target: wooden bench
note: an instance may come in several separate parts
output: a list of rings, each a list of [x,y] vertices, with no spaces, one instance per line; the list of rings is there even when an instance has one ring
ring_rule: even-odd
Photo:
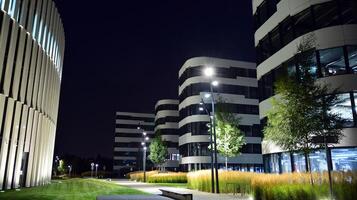
[[[175,200],[193,200],[193,197],[191,193],[183,192],[183,191],[162,189],[158,189],[162,192],[162,196],[174,199]]]

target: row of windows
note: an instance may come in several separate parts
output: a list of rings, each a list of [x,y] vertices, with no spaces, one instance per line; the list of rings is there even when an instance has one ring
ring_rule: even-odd
[[[214,92],[226,94],[243,95],[247,98],[252,99],[257,99],[258,97],[258,88],[254,87],[250,87],[237,85],[232,85],[220,84],[219,87],[215,88]],[[200,95],[201,92],[208,92],[210,91],[210,87],[209,83],[196,83],[188,86],[183,90],[179,97],[180,101],[181,102],[182,102],[188,97],[196,95]]]
[[[143,134],[141,133],[125,133],[119,132],[121,133],[115,133],[115,137],[123,137],[138,138],[142,138],[143,136]],[[151,138],[152,136],[151,134],[147,134],[149,135],[147,136]]]
[[[221,103],[220,106],[222,110],[220,111],[225,112],[241,114],[249,114],[258,115],[259,113],[259,107],[256,105],[235,104],[230,103]],[[180,120],[192,115],[202,114],[206,114],[206,112],[205,111],[201,111],[198,109],[202,106],[198,104],[193,104],[191,105],[181,109],[180,112]],[[207,104],[204,106],[207,108],[210,113],[211,111],[211,106]]]
[[[179,117],[175,116],[165,116],[167,117],[158,118],[155,122],[155,124],[156,126],[161,125],[167,123],[177,123],[179,121]]]
[[[347,24],[353,24],[357,23],[357,5],[355,1],[349,0],[342,1],[332,1],[320,4],[314,5],[307,9],[299,13],[294,16],[289,16],[270,32],[264,38],[260,40],[258,46],[256,47],[257,55],[257,63],[258,65],[267,59],[286,45],[292,41],[296,38],[301,36],[309,32],[319,29],[336,25]]]
[[[346,46],[340,47],[326,49],[317,51],[313,50],[298,54],[263,76],[258,82],[259,88],[259,92],[260,102],[274,95],[274,85],[276,81],[283,77],[289,76],[295,78],[299,80],[300,69],[301,63],[308,63],[310,66],[310,72],[313,77],[318,78],[337,75],[353,73],[356,74],[357,72],[357,46]]]
[[[157,130],[160,132],[160,135],[178,135],[179,133],[179,129],[161,129]]]
[[[181,136],[185,134],[190,133],[193,135],[209,135],[210,133],[209,126],[209,122],[194,122],[186,124],[179,129],[179,135]],[[261,137],[262,135],[262,129],[260,125],[256,124],[255,124],[251,126],[245,125],[239,125],[239,129],[244,133],[246,137]]]
[[[154,129],[154,125],[146,125],[130,124],[116,124],[116,128],[134,129],[137,129],[139,126],[141,130],[149,131],[153,131]]]
[[[141,142],[115,142],[115,145],[113,146],[117,147],[132,148],[138,148],[142,147]],[[166,144],[168,148],[178,148],[178,143],[173,142],[169,141],[165,141],[165,145]],[[148,147],[149,145],[149,143],[145,143],[147,144]]]
[[[304,153],[290,152],[282,152],[284,153],[269,154],[263,156],[265,171],[269,173],[280,173],[301,172],[307,172],[307,157]],[[357,148],[331,148],[328,153],[330,154],[331,160],[329,161],[332,165],[332,170],[341,171],[353,171],[357,170],[357,160],[355,159],[357,156]],[[327,166],[326,151],[321,149],[317,149],[309,154],[311,169],[311,171],[316,172],[320,172],[327,171]]]
[[[229,78],[236,79],[237,77],[241,77],[256,78],[256,71],[255,69],[251,69],[232,67],[227,68],[221,67],[215,67],[215,77]],[[182,85],[187,79],[198,76],[203,76],[203,71],[204,67],[202,66],[198,66],[196,67],[191,67],[185,70],[183,74],[179,77],[179,85]]]
[[[211,154],[209,147],[210,144],[206,142],[203,142],[199,143],[188,143],[180,146],[180,155],[182,155],[182,157],[197,156],[210,156]],[[242,146],[241,153],[250,154],[261,154],[262,151],[261,144],[247,144]]]
[[[125,115],[116,115],[116,119],[130,120],[134,120],[148,122],[154,122],[155,118],[154,117],[150,118],[152,117],[140,117]],[[138,123],[139,125],[139,122]]]
[[[117,152],[119,151],[114,151],[114,154],[112,155],[117,156],[131,157],[135,157],[139,156],[139,152],[132,152],[124,151],[126,152],[121,151]],[[139,151],[141,151],[140,149]]]
[[[158,111],[166,110],[170,110],[177,111],[178,109],[178,105],[176,104],[162,104],[158,106],[157,106],[155,110],[155,114],[157,114]]]
[[[264,0],[257,8],[255,15],[254,13],[255,30],[259,29],[259,27],[265,23],[277,10],[277,4],[281,1],[279,0]]]
[[[255,172],[262,173],[263,171],[263,165],[261,164],[237,164],[239,163],[232,164],[228,163],[228,169],[230,170],[246,172]],[[181,165],[182,171],[194,171],[207,169],[211,169],[211,164],[207,163],[194,163],[192,164],[185,164]],[[225,163],[218,163],[218,169],[225,169]]]

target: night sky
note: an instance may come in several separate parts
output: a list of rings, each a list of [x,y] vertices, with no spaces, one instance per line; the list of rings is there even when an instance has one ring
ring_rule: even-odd
[[[112,158],[115,122],[115,111],[144,112],[153,112],[156,101],[163,98],[177,98],[178,90],[178,70],[188,58],[199,56],[209,56],[250,61],[255,61],[254,48],[251,0],[218,0],[214,1],[204,0],[146,0],[138,1],[130,0],[126,1],[116,0],[55,0],[63,21],[66,34],[66,46],[56,144],[56,155],[72,154],[84,157],[100,155]]]

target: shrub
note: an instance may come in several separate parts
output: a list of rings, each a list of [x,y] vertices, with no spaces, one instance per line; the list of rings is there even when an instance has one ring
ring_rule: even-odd
[[[128,174],[130,180],[135,181],[142,181],[140,182],[144,181],[144,172],[142,171],[135,171],[137,172],[132,172]],[[146,179],[147,181],[149,177],[155,174],[157,174],[160,172],[156,171],[148,171],[150,172],[146,172]]]

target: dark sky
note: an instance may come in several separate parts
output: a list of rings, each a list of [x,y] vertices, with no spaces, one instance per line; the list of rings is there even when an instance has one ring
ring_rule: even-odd
[[[62,155],[66,153],[82,156],[94,156],[100,154],[111,158],[113,146],[115,122],[115,111],[152,112],[156,101],[163,98],[176,98],[178,85],[178,71],[186,59],[197,56],[209,56],[254,61],[255,57],[254,52],[251,0],[218,0],[214,1],[204,0],[144,0],[140,1],[130,0],[56,0],[63,21],[66,34],[66,46],[56,144],[56,154]]]

